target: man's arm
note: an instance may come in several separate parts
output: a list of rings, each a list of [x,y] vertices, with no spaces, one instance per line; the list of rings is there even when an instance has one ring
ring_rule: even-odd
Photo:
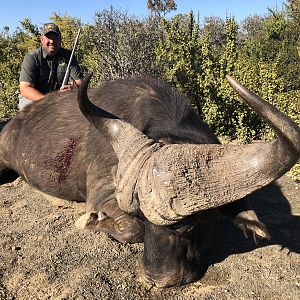
[[[33,55],[29,53],[24,56],[23,63],[22,63],[20,75],[19,80],[20,83],[19,86],[21,96],[33,101],[38,101],[44,98],[45,95],[35,88],[34,87],[34,83],[36,82],[36,78],[38,75],[36,70],[37,66],[36,61],[34,55]]]
[[[33,101],[37,101],[42,100],[45,96],[46,95],[42,93],[33,87],[33,84],[25,81],[21,81],[19,87],[20,87],[20,91],[21,95],[28,99],[32,100]]]

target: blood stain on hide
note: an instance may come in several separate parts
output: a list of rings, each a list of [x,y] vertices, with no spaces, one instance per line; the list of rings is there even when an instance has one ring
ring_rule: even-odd
[[[68,142],[68,143],[64,148],[64,152],[58,155],[54,158],[54,172],[52,175],[53,180],[59,183],[61,183],[65,181],[68,175],[69,170],[74,153],[77,143],[75,139],[75,138],[71,137]]]

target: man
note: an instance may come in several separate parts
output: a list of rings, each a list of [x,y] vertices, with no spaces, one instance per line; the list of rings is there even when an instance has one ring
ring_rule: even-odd
[[[53,23],[47,23],[42,27],[42,32],[40,37],[41,47],[27,54],[24,58],[22,65],[19,79],[20,85],[20,90],[19,109],[23,108],[27,105],[33,102],[40,101],[44,98],[47,93],[54,91],[64,92],[72,89],[76,86],[78,87],[82,82],[83,77],[75,57],[73,57],[70,66],[70,76],[73,82],[62,87],[62,83],[71,54],[71,51],[63,48],[61,48],[61,34],[58,26]]]

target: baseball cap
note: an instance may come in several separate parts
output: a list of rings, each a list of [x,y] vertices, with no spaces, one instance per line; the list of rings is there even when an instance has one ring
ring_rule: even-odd
[[[47,23],[43,25],[41,32],[42,35],[46,35],[46,34],[51,32],[55,33],[59,35],[61,35],[59,28],[56,24],[52,23]]]

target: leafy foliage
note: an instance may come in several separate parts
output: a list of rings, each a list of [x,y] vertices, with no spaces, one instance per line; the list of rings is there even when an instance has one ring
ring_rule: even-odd
[[[161,37],[155,52],[157,67],[161,69],[166,80],[173,85],[179,90],[189,96],[193,102],[199,113],[201,113],[201,104],[199,100],[203,94],[201,87],[199,84],[201,71],[201,65],[202,61],[201,52],[201,45],[199,37],[199,26],[195,23],[193,13],[188,14],[190,15],[177,15],[172,21],[162,20],[163,31],[164,33]]]
[[[17,102],[19,93],[18,86],[18,78],[21,65],[23,58],[27,52],[29,47],[36,43],[34,38],[21,31],[15,32],[12,36],[7,33],[9,32],[4,30],[0,35],[0,75],[1,73],[0,82],[0,117],[9,117],[17,112]]]
[[[147,0],[147,6],[149,10],[155,14],[155,16],[160,16],[162,12],[165,17],[165,14],[173,10],[177,10],[177,6],[174,0]]]
[[[93,49],[96,56],[97,65],[95,66],[99,81],[149,74],[154,74],[156,71],[153,64],[153,58],[156,42],[160,34],[160,30],[157,19],[150,17],[146,20],[140,20],[125,13],[111,8],[110,10],[106,10],[96,13],[95,18],[95,25],[91,27],[90,44]]]

